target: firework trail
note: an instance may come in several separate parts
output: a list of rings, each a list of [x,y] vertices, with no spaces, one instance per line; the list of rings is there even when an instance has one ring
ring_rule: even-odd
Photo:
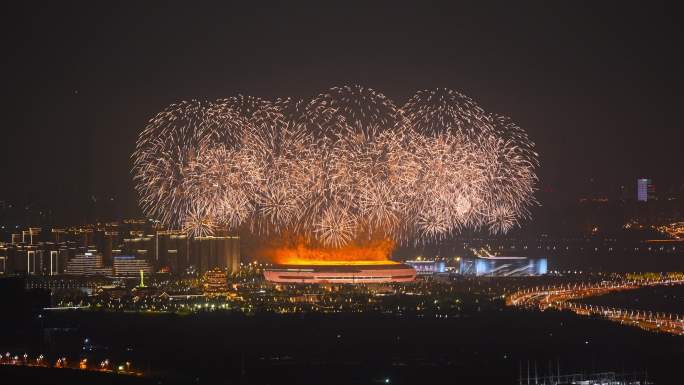
[[[375,239],[389,239],[400,242],[427,242],[448,237],[467,229],[483,229],[493,234],[505,233],[529,216],[529,208],[536,203],[534,196],[538,163],[533,144],[524,131],[508,118],[487,113],[468,97],[448,89],[419,91],[400,108],[380,92],[359,86],[334,87],[308,101],[280,99],[273,102],[249,96],[240,96],[209,102],[190,101],[173,104],[150,120],[139,136],[133,158],[133,173],[142,208],[146,215],[159,219],[165,226],[182,229],[194,236],[210,235],[220,228],[233,229],[244,228],[262,235],[294,234],[311,242],[334,248]]]

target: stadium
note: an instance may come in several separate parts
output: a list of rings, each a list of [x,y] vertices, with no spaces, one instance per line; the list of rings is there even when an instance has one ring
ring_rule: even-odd
[[[416,276],[416,270],[410,266],[390,261],[377,262],[371,261],[366,261],[361,263],[294,265],[275,265],[274,267],[265,269],[264,274],[267,281],[278,283],[348,283],[352,284],[367,283],[409,282],[414,280]]]

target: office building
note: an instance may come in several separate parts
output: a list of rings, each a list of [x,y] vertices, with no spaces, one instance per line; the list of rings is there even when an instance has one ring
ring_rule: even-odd
[[[431,275],[446,272],[446,264],[444,261],[436,260],[409,260],[404,263],[412,267],[416,270],[416,275]]]
[[[103,261],[102,255],[90,251],[83,254],[79,254],[70,259],[67,263],[66,270],[66,274],[77,275],[84,275],[88,276],[93,275],[111,275],[112,271],[111,267],[105,267]]]
[[[655,187],[653,184],[651,179],[643,178],[639,178],[641,179],[637,179],[637,201],[644,202],[650,201],[655,199]]]
[[[219,268],[226,269],[230,273],[238,271],[240,261],[239,240],[239,236],[209,236],[205,237],[197,237],[192,240],[190,250],[190,264],[194,266],[197,271],[202,274],[214,268]]]
[[[138,276],[142,270],[144,274],[149,274],[153,273],[153,267],[147,260],[128,255],[113,256],[113,272],[115,276]]]

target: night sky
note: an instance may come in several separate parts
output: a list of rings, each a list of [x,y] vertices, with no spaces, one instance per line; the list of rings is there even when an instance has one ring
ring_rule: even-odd
[[[533,2],[522,6],[508,2],[479,5],[440,5],[400,6],[395,2],[373,2],[373,7],[345,1],[334,7],[287,1],[279,5],[252,4],[200,6],[188,1],[170,4],[163,2],[133,2],[122,4],[55,2],[31,2],[20,8],[3,9],[4,65],[0,200],[35,202],[61,210],[69,219],[78,218],[84,204],[93,199],[115,199],[123,216],[139,213],[130,175],[132,153],[137,135],[151,117],[172,102],[187,99],[211,99],[243,93],[268,98],[289,96],[307,98],[335,85],[358,84],[377,89],[401,105],[418,89],[446,87],[461,91],[478,101],[486,110],[510,116],[527,130],[540,152],[540,189],[570,195],[583,193],[590,178],[608,189],[646,175],[663,187],[682,184],[682,134],[681,113],[683,76],[681,16],[677,9],[650,1],[632,7],[622,2]]]

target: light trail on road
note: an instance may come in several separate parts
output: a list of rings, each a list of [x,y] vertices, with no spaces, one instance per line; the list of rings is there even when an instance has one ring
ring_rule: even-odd
[[[617,291],[632,290],[647,286],[676,285],[684,283],[684,279],[673,279],[665,278],[660,280],[649,280],[618,282],[605,281],[598,283],[577,283],[564,285],[537,287],[518,291],[506,296],[506,305],[527,308],[536,308],[543,311],[547,309],[568,310],[582,316],[598,316],[625,325],[635,326],[648,331],[661,332],[678,335],[684,335],[684,315],[669,313],[582,304],[572,301],[584,298],[598,296]]]

